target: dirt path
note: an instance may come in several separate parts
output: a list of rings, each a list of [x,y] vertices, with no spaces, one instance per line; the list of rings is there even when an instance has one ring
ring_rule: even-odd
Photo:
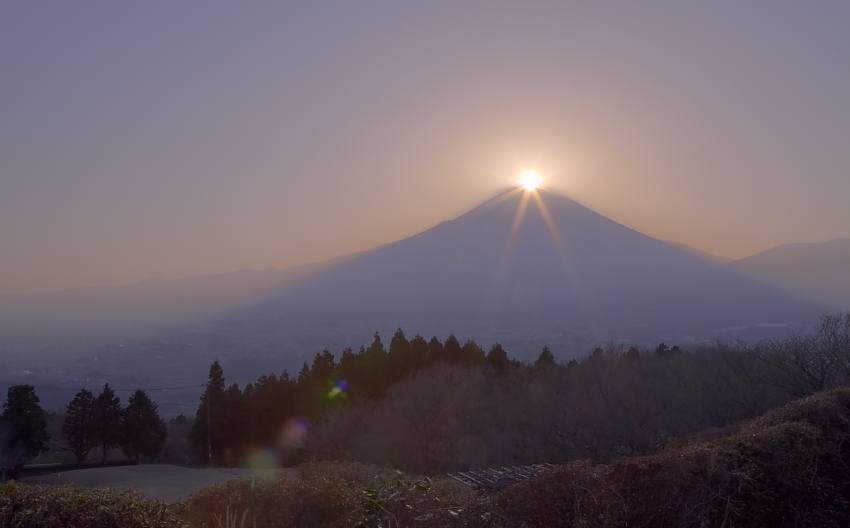
[[[286,471],[294,479],[294,470],[260,470],[216,468],[212,469],[195,469],[166,465],[140,465],[76,470],[47,475],[22,478],[21,482],[31,484],[54,485],[69,485],[97,488],[112,488],[120,490],[136,490],[148,496],[169,502],[185,499],[203,488],[238,478],[265,477],[278,474],[282,471]]]

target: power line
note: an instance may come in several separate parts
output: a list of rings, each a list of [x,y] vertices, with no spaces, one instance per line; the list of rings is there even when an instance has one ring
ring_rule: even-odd
[[[140,389],[145,391],[164,391],[205,387],[207,384],[198,384],[200,385],[195,385],[176,387],[168,387]],[[78,391],[82,388],[38,386],[32,385],[35,389],[56,390],[61,390]],[[13,382],[5,380],[0,380],[0,385],[7,386],[11,386],[24,384],[20,382]],[[115,392],[134,392],[141,388],[136,388],[134,389],[111,389]]]

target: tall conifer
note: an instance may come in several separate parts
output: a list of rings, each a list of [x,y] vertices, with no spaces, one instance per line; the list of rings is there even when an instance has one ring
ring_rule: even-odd
[[[116,447],[120,444],[121,436],[121,407],[120,400],[115,394],[113,390],[107,382],[95,401],[94,410],[94,428],[97,445],[101,446],[102,450],[102,463],[106,462],[107,451],[112,448]]]

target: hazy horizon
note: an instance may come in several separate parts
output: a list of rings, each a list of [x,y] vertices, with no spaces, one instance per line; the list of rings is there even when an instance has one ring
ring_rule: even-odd
[[[83,286],[132,284],[154,276],[164,280],[247,269],[286,268],[365,250],[408,237],[463,214],[513,184],[522,170],[537,169],[547,186],[620,223],[655,238],[683,243],[722,257],[742,258],[782,244],[850,237],[850,147],[850,42],[848,5],[711,4],[585,5],[477,3],[454,5],[246,5],[154,4],[136,5],[7,3],[0,6],[0,66],[7,74],[0,83],[0,254],[0,294],[51,291]]]

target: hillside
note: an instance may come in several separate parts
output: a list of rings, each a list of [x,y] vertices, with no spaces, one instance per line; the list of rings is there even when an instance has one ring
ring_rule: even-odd
[[[728,263],[724,267],[746,277],[818,303],[826,309],[847,309],[850,305],[850,238],[837,238],[828,241],[817,243],[798,243],[781,245],[742,259]]]

